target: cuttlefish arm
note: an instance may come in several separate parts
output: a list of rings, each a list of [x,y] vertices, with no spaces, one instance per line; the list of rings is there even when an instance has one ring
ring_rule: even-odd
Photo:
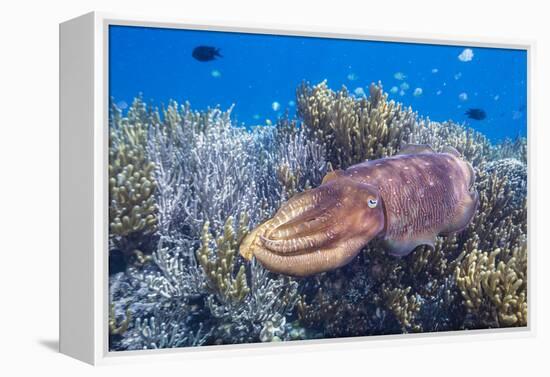
[[[253,230],[243,241],[240,246],[240,254],[248,260],[254,256],[267,268],[271,271],[293,276],[306,276],[338,268],[348,263],[371,240],[382,233],[384,229],[385,219],[383,202],[376,187],[371,185],[355,181],[336,172],[327,176],[322,185],[294,196],[281,207],[274,217]]]

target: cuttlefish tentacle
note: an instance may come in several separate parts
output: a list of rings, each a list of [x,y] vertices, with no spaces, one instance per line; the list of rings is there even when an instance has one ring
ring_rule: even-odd
[[[325,230],[331,226],[331,209],[326,209],[317,213],[308,213],[308,218],[300,222],[296,221],[292,221],[282,225],[272,231],[268,236],[272,239],[279,239],[307,235],[320,230]]]
[[[285,255],[274,253],[264,248],[257,248],[254,254],[259,261],[270,270],[274,272],[294,276],[307,276],[322,272],[342,266],[350,262],[357,254],[360,250],[364,240],[358,238],[345,241],[345,242],[335,245],[330,248],[316,249],[312,251]]]
[[[313,195],[309,192],[302,192],[293,197],[281,206],[272,220],[271,227],[278,227],[292,221],[301,221],[302,217],[308,212],[318,210],[318,206],[322,198],[320,194]]]
[[[456,232],[468,225],[476,210],[479,199],[474,185],[475,175],[470,164],[460,159],[459,153],[451,148],[445,148],[443,153],[436,153],[427,145],[411,145],[403,148],[399,155],[352,166],[346,170],[329,173],[320,186],[297,195],[282,205],[273,218],[254,229],[241,243],[240,254],[249,260],[254,256],[268,269],[279,273],[296,276],[305,276],[341,267],[350,261],[371,239],[378,238],[390,254],[399,256],[406,255],[420,245],[433,245],[437,235]]]
[[[326,229],[313,234],[297,237],[282,239],[277,239],[267,238],[263,236],[260,236],[260,240],[265,248],[274,252],[282,254],[293,253],[302,250],[308,250],[321,247],[333,241],[339,233],[339,229],[333,229]]]

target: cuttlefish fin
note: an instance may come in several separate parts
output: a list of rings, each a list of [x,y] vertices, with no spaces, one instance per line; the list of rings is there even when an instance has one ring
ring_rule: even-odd
[[[471,189],[474,187],[476,174],[475,175],[475,171],[470,163],[466,161],[462,161],[465,163],[468,170],[470,179],[468,184],[468,188]]]
[[[447,235],[453,233],[459,232],[465,229],[468,225],[474,216],[479,204],[479,195],[477,191],[472,191],[467,194],[462,202],[458,207],[451,222],[447,228],[439,234],[443,235]]]
[[[452,155],[456,157],[461,157],[461,155],[458,151],[458,150],[451,146],[447,145],[446,145],[442,148],[441,153],[446,153]]]
[[[396,155],[411,155],[425,153],[435,153],[435,151],[427,144],[405,144],[401,149]]]
[[[324,184],[328,182],[338,178],[342,176],[344,173],[343,171],[338,169],[338,170],[331,171],[326,174],[322,181],[322,184]]]
[[[417,247],[423,245],[427,246],[433,249],[435,248],[435,235],[424,235],[414,239],[387,239],[383,240],[383,246],[386,251],[391,255],[396,256],[405,256],[409,254]]]

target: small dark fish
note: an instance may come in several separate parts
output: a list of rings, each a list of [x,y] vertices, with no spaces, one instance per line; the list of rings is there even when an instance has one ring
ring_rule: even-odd
[[[472,109],[468,109],[465,113],[468,117],[468,118],[476,120],[482,120],[486,118],[486,113],[483,109],[475,108],[470,108]]]
[[[199,46],[193,49],[192,56],[197,60],[203,62],[214,60],[218,57],[223,57],[220,53],[220,49],[215,47],[209,46]]]

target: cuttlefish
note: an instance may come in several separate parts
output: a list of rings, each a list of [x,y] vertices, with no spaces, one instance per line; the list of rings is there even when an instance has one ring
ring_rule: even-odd
[[[395,156],[364,162],[342,170],[329,172],[318,187],[295,195],[281,206],[274,217],[260,225],[247,235],[240,245],[240,255],[249,260],[254,256],[267,270],[291,276],[306,276],[331,270],[346,265],[373,239],[378,239],[385,250],[393,256],[405,256],[421,245],[434,246],[436,236],[453,234],[465,228],[471,220],[477,208],[479,197],[474,187],[475,175],[471,165],[460,158],[460,154],[452,147],[445,147],[440,154],[427,145],[407,145]]]

